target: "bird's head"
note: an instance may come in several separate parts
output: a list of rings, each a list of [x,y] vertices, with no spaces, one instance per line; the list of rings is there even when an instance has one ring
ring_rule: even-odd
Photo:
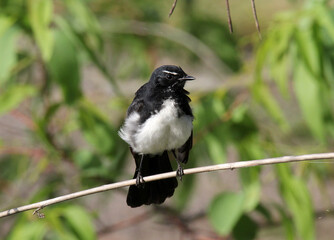
[[[156,69],[155,69],[151,76],[150,81],[157,85],[159,85],[163,87],[170,87],[183,88],[185,84],[185,82],[190,80],[194,80],[195,78],[186,74],[182,69],[182,68],[177,66],[171,65],[164,65],[160,67]]]

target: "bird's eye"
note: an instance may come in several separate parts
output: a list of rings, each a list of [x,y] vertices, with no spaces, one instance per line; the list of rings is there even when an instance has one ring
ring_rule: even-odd
[[[167,76],[166,76],[168,80],[171,80],[172,79],[172,75],[171,74],[167,74]]]

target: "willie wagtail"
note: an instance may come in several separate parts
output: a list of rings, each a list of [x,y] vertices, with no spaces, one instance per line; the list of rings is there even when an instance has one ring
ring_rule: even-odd
[[[160,204],[164,202],[167,197],[171,197],[178,184],[176,178],[172,178],[144,183],[143,177],[146,176],[173,171],[170,163],[167,151],[171,151],[176,159],[178,164],[177,174],[180,178],[183,174],[181,163],[187,163],[190,149],[192,148],[193,114],[189,105],[190,99],[187,95],[190,93],[184,89],[186,81],[196,79],[188,75],[179,67],[171,65],[164,65],[154,70],[149,81],[141,87],[136,93],[133,101],[127,111],[127,116],[124,124],[119,132],[120,137],[130,145],[130,149],[136,164],[136,170],[134,176],[136,180],[136,186],[130,186],[127,197],[127,204],[132,207],[138,207],[144,204]]]

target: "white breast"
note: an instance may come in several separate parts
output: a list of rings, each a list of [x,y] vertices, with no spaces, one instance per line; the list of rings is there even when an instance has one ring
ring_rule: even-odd
[[[175,102],[170,99],[164,102],[160,111],[153,115],[142,124],[138,126],[140,115],[136,112],[132,113],[127,119],[119,133],[122,139],[130,145],[135,152],[146,154],[156,154],[161,153],[165,150],[170,150],[179,148],[187,141],[190,136],[192,129],[192,123],[193,117],[185,115],[180,117],[178,116],[178,112],[175,106]]]

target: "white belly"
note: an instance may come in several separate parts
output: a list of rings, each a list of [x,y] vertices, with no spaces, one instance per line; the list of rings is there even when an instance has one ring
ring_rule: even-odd
[[[161,153],[165,150],[170,150],[179,148],[187,141],[191,134],[193,117],[189,116],[184,116],[178,117],[178,113],[173,100],[166,100],[163,105],[161,110],[157,113],[151,116],[151,117],[138,127],[139,117],[139,113],[132,113],[128,118],[120,132],[120,137],[129,144],[135,152],[146,154],[156,154]]]

